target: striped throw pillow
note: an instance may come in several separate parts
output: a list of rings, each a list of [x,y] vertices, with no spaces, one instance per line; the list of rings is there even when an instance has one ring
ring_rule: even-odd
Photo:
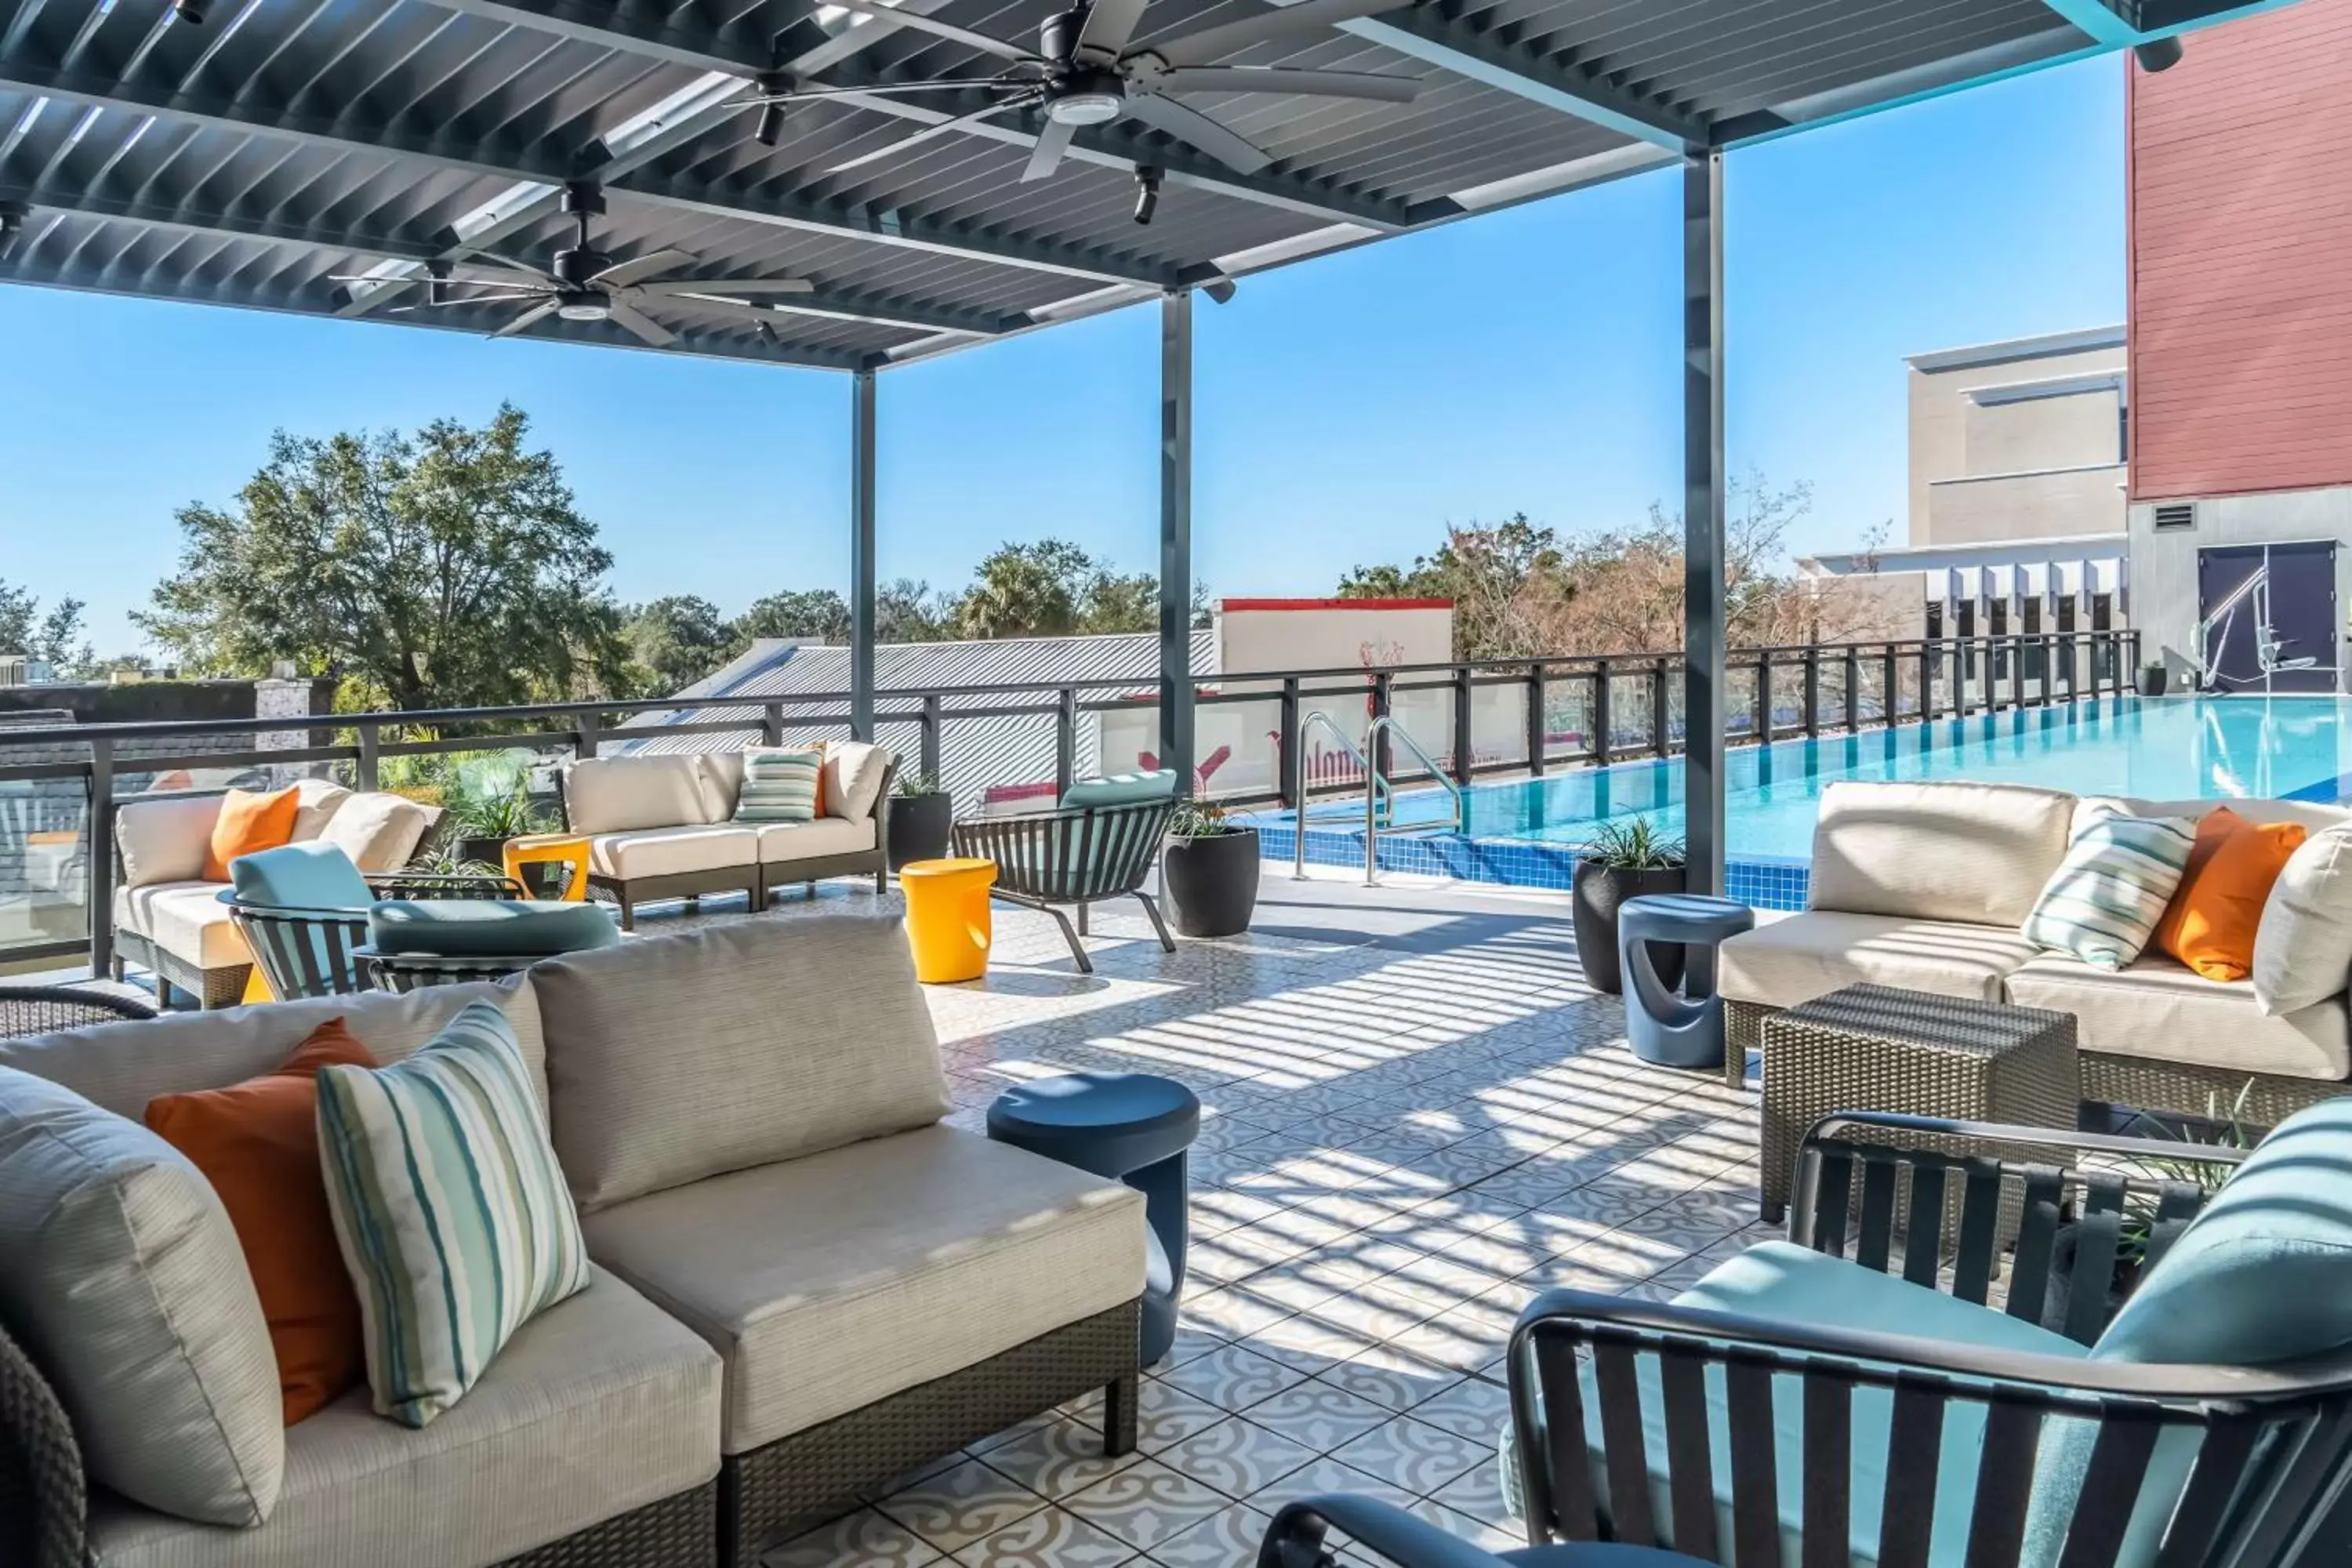
[[[732,819],[740,823],[797,823],[813,821],[816,816],[824,753],[817,749],[759,749],[745,751],[743,782]]]
[[[2085,806],[2078,817],[2065,857],[2041,893],[2021,929],[2026,939],[2045,951],[2067,953],[2102,970],[2120,970],[2134,962],[2150,941],[2183,874],[2195,839],[2196,822],[2183,818],[2134,817],[2107,805]]]
[[[424,1426],[456,1404],[526,1320],[588,1285],[590,1269],[579,1222],[509,1021],[495,1005],[477,1002],[462,1010],[433,1040],[402,1061],[378,1068],[331,1065],[318,1073],[319,1127],[329,1205],[340,1248],[361,1302],[367,1367],[376,1412],[415,1428]]]

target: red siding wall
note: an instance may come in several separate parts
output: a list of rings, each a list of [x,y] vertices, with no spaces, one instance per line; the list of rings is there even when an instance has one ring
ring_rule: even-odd
[[[2132,254],[2130,289],[2131,494],[2135,500],[2178,499],[2352,484],[2352,0],[2307,0],[2189,36],[2185,60],[2160,75],[2128,68]]]

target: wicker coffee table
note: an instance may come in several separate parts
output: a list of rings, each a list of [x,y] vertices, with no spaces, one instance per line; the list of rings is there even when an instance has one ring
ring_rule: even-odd
[[[1795,1157],[1805,1131],[1822,1117],[1842,1110],[1869,1110],[2067,1129],[2077,1126],[2080,1087],[2075,1017],[2069,1014],[1867,984],[1851,985],[1767,1017],[1761,1029],[1764,1063],[1761,1130],[1760,1207],[1765,1220],[1779,1224],[1785,1213]]]

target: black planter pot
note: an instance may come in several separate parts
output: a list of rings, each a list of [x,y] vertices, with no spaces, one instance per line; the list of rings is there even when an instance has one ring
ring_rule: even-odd
[[[1237,935],[1248,929],[1258,893],[1260,868],[1258,837],[1255,828],[1244,827],[1220,834],[1197,837],[1169,837],[1162,855],[1162,888],[1168,915],[1181,934],[1195,939]]]
[[[2167,667],[2160,665],[2150,665],[2141,669],[2139,685],[2141,695],[2152,697],[2160,697],[2166,694],[2168,683],[2168,672]]]
[[[944,792],[896,798],[891,802],[888,818],[887,854],[888,868],[895,872],[912,861],[946,858],[950,847],[953,815],[952,796]]]
[[[1623,983],[1618,940],[1618,910],[1625,900],[1639,896],[1681,893],[1686,889],[1686,872],[1679,867],[1638,870],[1613,869],[1596,861],[1578,861],[1571,880],[1571,910],[1578,953],[1587,983],[1608,994],[1622,994]],[[1680,984],[1684,958],[1681,947],[1653,943],[1654,967],[1661,981],[1670,988]]]
[[[461,862],[487,866],[494,871],[502,871],[504,848],[509,840],[507,837],[466,835],[460,834],[449,840],[452,851]]]

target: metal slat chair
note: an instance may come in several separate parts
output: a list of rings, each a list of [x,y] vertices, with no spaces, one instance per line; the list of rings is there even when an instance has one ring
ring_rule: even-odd
[[[0,1037],[37,1035],[92,1024],[154,1017],[156,1009],[144,1002],[112,993],[78,986],[0,985]]]
[[[952,830],[955,855],[990,860],[998,868],[992,896],[1051,915],[1059,925],[1081,973],[1091,973],[1094,967],[1083,946],[1090,902],[1129,896],[1140,902],[1165,952],[1174,952],[1175,945],[1154,899],[1142,889],[1179,803],[1171,799],[960,823]],[[1061,910],[1076,906],[1076,928]]]
[[[251,950],[274,997],[283,1000],[354,993],[373,988],[373,972],[354,955],[368,940],[367,909],[304,909],[242,901],[226,890],[218,896]],[[519,880],[502,876],[402,872],[369,877],[369,888],[379,899],[520,899],[526,896]]]

